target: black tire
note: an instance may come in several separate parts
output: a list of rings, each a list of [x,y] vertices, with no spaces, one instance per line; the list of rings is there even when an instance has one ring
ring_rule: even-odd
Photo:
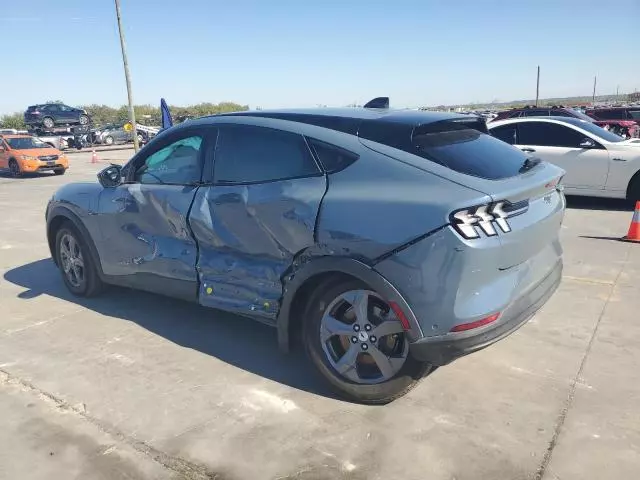
[[[44,117],[42,121],[43,127],[50,129],[54,127],[55,125],[53,118],[49,117]]]
[[[20,178],[22,175],[19,164],[18,163],[15,159],[10,159],[9,163],[9,167],[10,173],[13,178]]]
[[[63,169],[55,169],[54,172],[55,175],[64,175],[66,173],[66,169],[62,168]]]
[[[640,173],[637,173],[632,179],[628,187],[627,192],[627,197],[628,201],[634,204],[638,201],[640,201]]]
[[[331,365],[322,347],[320,336],[320,325],[326,307],[342,294],[351,290],[366,289],[371,290],[357,280],[333,280],[322,285],[311,297],[304,316],[303,333],[303,342],[307,353],[314,366],[339,396],[355,402],[374,405],[388,403],[404,395],[419,383],[419,381],[435,368],[431,365],[418,361],[409,354],[400,370],[390,379],[382,383],[372,384],[366,384],[356,383],[340,375]]]
[[[79,117],[79,121],[80,125],[87,125],[89,122],[89,118],[87,115],[81,114]]]
[[[77,296],[84,297],[92,297],[98,295],[104,289],[104,285],[97,272],[97,268],[93,261],[91,254],[83,237],[69,221],[62,224],[56,233],[55,252],[58,266],[65,284],[71,293]],[[67,235],[73,236],[82,254],[83,265],[83,281],[76,285],[73,284],[65,273],[62,260],[61,247],[62,240]]]
[[[112,145],[114,144],[114,140],[112,136],[108,135],[110,136],[105,137],[104,142],[105,145]]]

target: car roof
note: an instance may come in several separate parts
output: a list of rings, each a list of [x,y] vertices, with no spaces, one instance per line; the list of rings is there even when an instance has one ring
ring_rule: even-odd
[[[521,117],[498,120],[488,123],[488,128],[491,129],[498,126],[514,123],[537,121],[544,121],[552,123],[567,123],[579,127],[591,123],[585,120],[575,117],[567,117],[559,116],[553,117],[541,116],[539,117],[531,116],[529,117]]]
[[[217,122],[220,118],[231,117],[245,117],[266,118],[289,121],[314,125],[350,134],[357,135],[363,125],[369,125],[374,124],[380,126],[387,125],[391,127],[403,127],[409,129],[419,126],[446,120],[469,120],[470,116],[455,113],[414,110],[373,109],[369,108],[309,108],[307,109],[287,109],[248,111],[225,113],[201,118],[195,121],[201,124],[209,120]]]

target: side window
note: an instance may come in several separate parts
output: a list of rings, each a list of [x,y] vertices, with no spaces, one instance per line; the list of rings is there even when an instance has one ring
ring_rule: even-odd
[[[573,116],[570,113],[564,110],[551,110],[550,115],[551,113],[551,116],[569,117]]]
[[[64,105],[60,105],[59,107],[61,111],[66,112],[70,111],[72,109],[69,107]]]
[[[508,115],[507,118],[514,118],[519,117],[523,114],[522,113],[521,111],[515,111]]]
[[[333,145],[314,139],[307,139],[315,152],[318,159],[327,173],[335,173],[345,169],[353,163],[359,158],[359,155]]]
[[[228,184],[256,183],[312,176],[320,173],[318,168],[310,153],[304,138],[298,134],[269,128],[250,126],[239,125],[221,127],[219,131],[214,162],[214,183]]]
[[[516,136],[517,128],[515,124],[511,124],[509,125],[505,125],[498,127],[490,129],[491,135],[498,139],[503,141],[512,145],[517,144],[517,138]]]
[[[579,148],[579,144],[585,136],[568,127],[557,124],[544,122],[523,122],[518,125],[518,140],[520,145],[531,145],[557,147]]]
[[[200,153],[203,140],[202,136],[191,136],[176,141],[146,157],[144,164],[137,168],[135,175],[135,181],[145,184],[192,184],[200,181],[201,173]]]

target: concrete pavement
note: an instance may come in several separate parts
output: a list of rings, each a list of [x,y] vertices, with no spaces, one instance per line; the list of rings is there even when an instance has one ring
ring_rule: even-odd
[[[561,232],[565,253],[565,279],[555,296],[526,326],[499,344],[437,370],[405,397],[385,407],[366,407],[334,399],[299,352],[284,357],[277,349],[275,332],[253,321],[150,294],[114,289],[99,298],[84,300],[70,296],[49,257],[44,231],[44,205],[57,186],[70,181],[93,181],[96,171],[105,165],[90,164],[90,153],[72,156],[70,169],[64,177],[0,178],[0,207],[4,213],[0,229],[0,417],[7,428],[0,436],[0,452],[8,452],[12,470],[0,471],[0,478],[102,478],[321,479],[573,479],[634,478],[640,470],[640,419],[636,413],[640,392],[636,374],[640,366],[638,311],[640,295],[640,247],[607,238],[624,235],[632,214],[623,203],[600,200],[572,200]],[[113,151],[100,156],[106,161],[124,161],[131,151]],[[60,464],[47,457],[48,451],[74,451]],[[39,442],[34,440],[35,431],[44,431]]]

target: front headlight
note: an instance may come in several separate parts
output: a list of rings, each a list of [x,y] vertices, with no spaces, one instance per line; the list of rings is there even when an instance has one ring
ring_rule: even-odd
[[[37,157],[33,156],[25,155],[21,155],[22,160],[30,161],[34,161],[37,160]]]

